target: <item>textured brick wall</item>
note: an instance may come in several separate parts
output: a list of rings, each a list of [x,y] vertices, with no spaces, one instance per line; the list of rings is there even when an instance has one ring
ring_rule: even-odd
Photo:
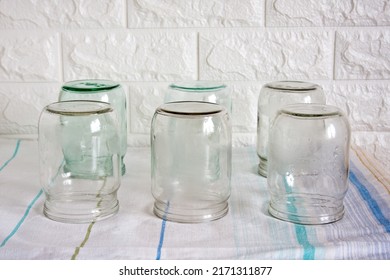
[[[255,145],[257,98],[263,84],[270,81],[285,79],[305,80],[321,84],[326,91],[327,102],[338,106],[347,112],[352,125],[354,142],[365,147],[389,164],[390,135],[390,0],[384,0],[209,0],[40,0],[0,0],[0,136],[36,137],[38,115],[45,104],[56,101],[61,84],[66,81],[85,78],[104,78],[119,81],[125,88],[129,103],[129,145],[148,145],[150,121],[155,108],[161,103],[165,89],[171,81],[195,79],[225,81],[232,90],[233,104],[234,145]]]

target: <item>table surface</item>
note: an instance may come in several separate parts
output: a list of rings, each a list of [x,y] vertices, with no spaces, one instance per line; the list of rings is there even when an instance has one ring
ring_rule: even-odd
[[[108,260],[131,259],[145,260],[166,259],[229,259],[233,260],[248,259],[287,260],[317,259],[390,259],[390,173],[371,156],[363,150],[355,147],[351,148],[351,160],[348,192],[344,201],[346,212],[341,220],[331,224],[310,226],[293,224],[273,218],[267,212],[269,198],[266,186],[266,179],[257,174],[257,156],[254,147],[233,148],[232,177],[232,187],[228,214],[220,220],[198,224],[182,224],[162,220],[153,215],[153,199],[150,189],[150,148],[129,148],[125,158],[127,173],[123,176],[118,195],[120,203],[120,210],[115,216],[99,222],[87,224],[69,224],[57,222],[48,219],[42,214],[44,199],[39,180],[37,142],[33,140],[24,140],[0,138],[0,259],[15,259],[20,260],[43,259],[67,260],[71,259]]]

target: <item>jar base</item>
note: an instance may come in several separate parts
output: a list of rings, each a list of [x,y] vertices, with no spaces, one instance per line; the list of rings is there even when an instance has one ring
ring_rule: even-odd
[[[217,220],[225,216],[228,212],[229,207],[227,201],[219,203],[211,208],[192,209],[175,207],[167,203],[159,201],[155,201],[153,211],[156,216],[162,219],[174,222],[185,223],[199,223],[208,222],[212,221]]]
[[[262,176],[263,177],[267,178],[267,173],[268,163],[267,159],[260,157],[259,156],[258,173],[258,174]]]
[[[86,198],[82,199],[70,199],[62,198],[64,199],[49,200],[45,200],[43,212],[46,217],[50,219],[58,222],[79,224],[84,223],[89,223],[98,221],[106,219],[111,217],[117,213],[119,209],[119,201],[116,199],[108,201],[100,199],[90,199]]]
[[[298,224],[315,225],[326,224],[335,222],[341,219],[344,215],[345,210],[343,205],[337,206],[329,206],[329,204],[319,203],[319,199],[318,196],[312,196],[314,197],[306,196],[303,200],[300,196],[295,197],[289,196],[288,200],[285,200],[284,204],[280,203],[282,202],[276,203],[270,202],[268,210],[269,214],[278,219]],[[322,197],[322,201],[325,201],[327,199]]]
[[[123,161],[121,163],[121,175],[124,176],[126,172],[126,167]]]

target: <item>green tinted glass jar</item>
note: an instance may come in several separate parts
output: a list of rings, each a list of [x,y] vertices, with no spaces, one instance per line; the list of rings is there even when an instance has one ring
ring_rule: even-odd
[[[39,134],[38,138],[40,175],[41,184],[46,198],[43,211],[45,216],[53,220],[68,223],[92,223],[113,216],[119,210],[119,201],[116,195],[121,183],[120,168],[120,154],[118,125],[114,111],[108,103],[93,101],[65,101],[53,103],[45,107],[40,115],[38,128]]]
[[[63,85],[59,97],[59,101],[82,100],[88,100],[105,102],[111,104],[112,108],[113,108],[119,123],[119,127],[121,154],[121,170],[122,176],[127,171],[123,160],[127,150],[127,123],[126,96],[122,87],[118,82],[107,80],[88,79],[90,80],[83,80],[69,81]]]
[[[232,110],[232,103],[231,98],[230,91],[227,85],[219,82],[211,81],[180,81],[169,85],[168,89],[165,94],[164,101],[166,103],[182,101],[193,101],[215,103],[224,106],[227,110],[231,116]]]

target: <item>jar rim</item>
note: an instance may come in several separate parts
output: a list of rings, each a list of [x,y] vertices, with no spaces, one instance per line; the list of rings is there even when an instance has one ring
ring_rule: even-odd
[[[178,102],[172,102],[166,103],[160,106],[156,111],[157,113],[173,115],[190,116],[206,116],[218,114],[227,111],[224,107],[218,104],[214,103],[198,101],[180,101]]]
[[[87,80],[78,80],[66,82],[62,87],[62,90],[68,91],[81,92],[93,92],[106,91],[114,89],[120,86],[120,84],[116,82],[110,80],[96,79],[89,79]]]
[[[278,111],[281,113],[297,117],[310,118],[318,118],[336,116],[344,116],[343,112],[337,107],[332,105],[316,103],[299,103],[287,105],[283,107]]]
[[[102,114],[114,111],[113,110],[110,104],[105,102],[97,101],[85,100],[87,101],[79,100],[73,100],[69,101],[61,101],[49,104],[45,108],[45,110],[53,114],[68,116],[82,116],[98,114]]]
[[[211,81],[180,81],[169,85],[169,88],[176,90],[187,91],[191,92],[202,91],[216,91],[221,90],[227,87],[225,84],[219,82]]]
[[[288,91],[301,92],[312,91],[317,90],[322,88],[318,85],[313,83],[301,81],[291,81],[287,80],[285,81],[277,81],[268,83],[263,87],[268,88],[273,90]]]

